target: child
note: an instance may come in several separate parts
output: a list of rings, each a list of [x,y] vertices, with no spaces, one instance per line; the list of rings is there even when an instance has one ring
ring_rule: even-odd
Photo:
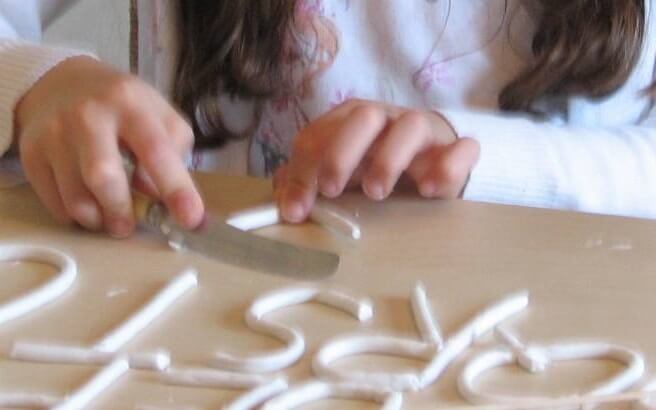
[[[155,41],[169,57],[156,56],[155,61],[169,61],[176,56],[173,100],[192,123],[197,147],[207,149],[237,137],[248,138],[248,169],[256,175],[275,175],[276,194],[285,219],[295,222],[305,219],[317,195],[339,196],[347,186],[361,186],[365,194],[376,201],[386,198],[402,179],[424,197],[466,199],[656,218],[656,113],[652,110],[656,53],[655,0],[405,0],[272,0],[265,2],[229,1],[168,2],[180,14],[175,26],[155,25]],[[128,183],[120,169],[119,142],[134,151],[141,165],[139,184],[161,197],[184,225],[192,228],[202,217],[202,204],[181,159],[189,147],[191,133],[174,110],[140,81],[108,69],[89,57],[5,41],[0,43],[0,96],[16,114],[14,138],[26,172],[40,197],[55,214],[93,228],[104,226],[116,236],[131,232]],[[241,125],[230,113],[245,102],[251,104],[252,119]],[[211,162],[214,150],[195,157],[197,167]],[[161,16],[162,1],[139,7]],[[6,57],[24,59],[19,70]],[[8,1],[2,9],[27,7]],[[0,140],[13,141],[9,127]],[[26,93],[13,86],[22,83]]]

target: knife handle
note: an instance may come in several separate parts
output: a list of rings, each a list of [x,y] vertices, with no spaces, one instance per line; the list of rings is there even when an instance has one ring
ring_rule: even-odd
[[[165,221],[167,214],[165,209],[162,204],[139,192],[132,188],[132,206],[135,219],[140,223],[157,228]],[[128,181],[131,186],[136,168],[136,160],[133,153],[125,149],[120,149],[123,165]]]

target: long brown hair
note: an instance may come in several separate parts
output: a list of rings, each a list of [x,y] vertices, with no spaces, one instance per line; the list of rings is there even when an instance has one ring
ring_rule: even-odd
[[[181,51],[174,88],[174,100],[191,119],[195,130],[197,147],[218,146],[229,139],[241,137],[226,128],[217,104],[219,95],[226,94],[260,103],[282,91],[281,67],[283,56],[283,41],[294,18],[297,0],[179,0]],[[646,0],[539,0],[541,15],[532,44],[534,59],[530,65],[500,93],[499,104],[502,110],[534,112],[535,104],[543,98],[563,98],[571,96],[601,98],[614,92],[628,80],[640,57],[646,29]]]

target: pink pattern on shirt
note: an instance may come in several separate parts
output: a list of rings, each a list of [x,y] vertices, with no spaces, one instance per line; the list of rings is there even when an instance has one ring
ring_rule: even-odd
[[[437,87],[449,85],[453,79],[450,67],[449,61],[430,61],[413,75],[413,84],[415,88],[425,93],[434,87]]]
[[[355,91],[352,87],[347,90],[341,89],[337,89],[334,94],[334,96],[330,104],[331,109],[336,107],[349,100],[353,99],[355,96]]]

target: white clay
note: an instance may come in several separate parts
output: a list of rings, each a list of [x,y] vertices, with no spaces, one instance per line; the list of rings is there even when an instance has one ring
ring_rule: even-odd
[[[88,404],[96,398],[111,386],[126,373],[127,373],[130,367],[127,359],[123,358],[119,358],[104,368],[98,373],[82,387],[69,397],[61,404],[53,408],[53,410],[81,410],[86,408]]]
[[[596,408],[599,406],[604,409],[620,409],[631,408],[626,406],[633,403],[636,406],[638,401],[645,396],[645,392],[640,392],[632,391],[632,392],[616,394],[596,396],[571,396],[554,399],[538,399],[531,401],[523,401],[519,403],[507,404],[498,404],[455,406],[448,407],[449,410],[543,410],[547,409],[552,410],[588,410]],[[643,410],[640,406],[632,408]]]
[[[530,404],[540,400],[547,400],[543,397],[513,396],[479,392],[475,386],[475,379],[488,370],[498,367],[517,363],[529,371],[535,367],[530,358],[538,358],[539,363],[552,363],[562,361],[588,359],[607,359],[621,362],[625,365],[626,369],[594,388],[583,396],[600,396],[616,394],[625,391],[639,381],[645,370],[644,358],[639,354],[626,348],[601,342],[587,342],[563,343],[546,346],[533,346],[525,348],[520,343],[513,342],[514,348],[491,350],[478,354],[467,363],[458,380],[458,387],[461,394],[466,400],[474,404]],[[520,349],[531,352],[525,364],[520,363],[514,349]]]
[[[443,336],[436,319],[431,305],[428,299],[424,285],[418,282],[411,295],[411,305],[416,327],[424,342],[432,344],[440,351],[443,347]]]
[[[252,410],[266,401],[288,389],[289,385],[285,378],[279,377],[270,382],[261,385],[240,396],[230,403],[223,407],[223,410]]]
[[[197,274],[194,270],[190,269],[185,271],[172,280],[146,304],[138,311],[122,324],[110,332],[91,348],[72,346],[65,346],[48,343],[39,343],[18,341],[14,343],[11,353],[13,359],[54,363],[89,364],[106,365],[115,359],[120,349],[157,318],[178,299],[198,284]],[[170,356],[168,352],[161,350],[159,351],[127,355],[131,368],[154,370],[162,370],[170,366]]]
[[[504,344],[512,351],[516,358],[519,365],[531,373],[537,373],[544,372],[552,362],[545,354],[543,349],[526,348],[523,344],[517,337],[501,327],[497,327],[495,330],[495,336],[500,342]]]
[[[168,284],[152,299],[126,321],[117,328],[102,338],[93,348],[97,350],[109,352],[116,352],[131,340],[157,318],[177,300],[190,290],[194,288],[198,285],[197,273],[194,270],[190,269],[185,271],[175,278]]]
[[[41,343],[23,342],[19,341],[14,343],[10,355],[11,359],[35,362],[48,363],[73,364],[102,365],[107,365],[115,359],[116,354],[112,352],[108,352],[100,351],[85,347],[71,346]],[[157,350],[152,352],[129,354],[128,358],[131,368],[145,370],[164,370],[169,366],[171,361],[169,352],[162,350]]]
[[[250,314],[247,314],[247,322],[250,328],[258,333],[270,335],[285,343],[286,347],[269,352],[240,356],[225,352],[219,352],[215,353],[212,365],[219,368],[245,372],[258,373],[266,373],[278,371],[288,367],[300,359],[305,350],[305,342],[301,333],[297,330],[262,319],[258,320],[254,320]]]
[[[272,203],[267,204],[239,211],[229,215],[225,222],[229,225],[244,231],[250,231],[281,223],[282,219],[281,219],[278,207]]]
[[[361,385],[367,385],[391,391],[418,390],[422,387],[419,372],[392,373],[378,372],[345,371],[331,367],[332,363],[345,357],[363,354],[379,354],[409,358],[427,361],[435,356],[435,346],[409,339],[378,335],[357,335],[340,337],[329,342],[320,348],[313,361],[313,369],[317,376],[333,380],[345,381]]]
[[[131,369],[161,371],[170,367],[171,363],[171,357],[169,351],[162,349],[157,349],[151,352],[137,353],[132,353],[127,355]]]
[[[344,212],[332,206],[317,201],[310,214],[310,219],[322,226],[357,240],[361,238],[361,231],[359,225],[350,217]],[[279,210],[276,204],[271,203],[234,213],[227,218],[226,223],[238,229],[246,231],[253,230],[282,223],[282,220]]]
[[[204,408],[193,406],[181,406],[177,405],[167,406],[166,407],[162,406],[148,405],[138,404],[134,406],[133,410],[205,410]]]
[[[359,225],[350,215],[334,206],[323,203],[319,200],[312,209],[310,215],[310,219],[322,226],[356,240],[361,239],[361,230]]]
[[[247,374],[219,370],[198,368],[186,369],[179,369],[171,368],[159,374],[161,380],[169,384],[183,386],[210,388],[235,389],[248,389],[270,382],[273,378],[259,375]]]
[[[633,410],[652,410],[656,409],[656,379],[645,384],[640,390],[644,395],[641,399],[636,401],[633,406]]]
[[[514,315],[522,311],[528,306],[529,300],[529,292],[523,291],[505,298],[486,309],[475,317],[458,331],[454,336],[449,337],[445,344],[443,349],[439,352],[423,371],[420,377],[420,383],[422,389],[436,381],[451,363],[455,360],[473,344],[478,339],[483,335],[496,327],[502,322]]]
[[[395,393],[380,389],[353,384],[342,383],[338,384],[321,382],[316,381],[293,387],[280,395],[266,402],[262,408],[264,410],[283,410],[292,409],[306,404],[324,399],[328,399],[332,398],[339,399],[364,400],[382,404],[382,409],[387,410],[394,410],[402,408],[403,399],[401,393]]]
[[[75,282],[77,274],[77,265],[71,257],[55,249],[43,246],[29,245],[0,245],[0,261],[29,261],[51,265],[58,269],[58,274],[46,283],[0,306],[0,325],[4,323],[22,316],[39,308],[63,295]]]
[[[61,402],[61,398],[40,394],[18,393],[0,393],[0,408],[32,409],[49,409]]]
[[[298,330],[264,319],[263,316],[282,308],[314,301],[342,310],[354,316],[360,321],[368,321],[373,315],[373,309],[370,300],[353,296],[333,290],[325,290],[312,286],[303,286],[273,291],[257,299],[251,306],[246,314],[246,322],[250,328],[256,332],[272,336],[286,343],[286,347],[270,352],[241,356],[225,352],[216,353],[212,364],[219,368],[237,371],[252,372],[271,372],[278,371],[287,367],[299,360],[305,350],[305,343],[302,335]]]

